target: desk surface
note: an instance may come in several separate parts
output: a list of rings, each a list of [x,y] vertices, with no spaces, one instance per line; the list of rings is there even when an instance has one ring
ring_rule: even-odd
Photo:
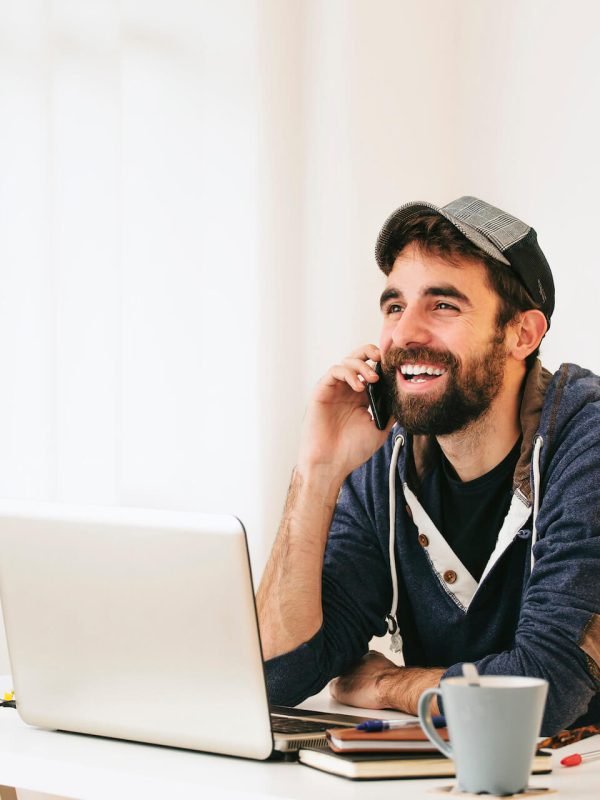
[[[0,708],[0,784],[91,800],[143,797],[147,800],[177,800],[201,795],[218,799],[249,797],[253,800],[310,799],[327,796],[328,800],[352,800],[356,798],[389,800],[394,796],[415,800],[436,798],[431,789],[453,782],[447,779],[408,781],[382,781],[354,782],[310,769],[296,763],[259,762],[74,734],[47,731],[26,726],[12,709]],[[600,793],[600,760],[572,768],[556,766],[553,775],[533,776],[532,786],[558,788],[560,800],[597,800]],[[304,707],[362,713],[334,703],[325,692],[305,703]],[[600,736],[560,751],[560,757],[571,752],[600,748]],[[8,687],[8,679],[0,680],[1,691]],[[378,712],[378,716],[397,716],[390,712]]]

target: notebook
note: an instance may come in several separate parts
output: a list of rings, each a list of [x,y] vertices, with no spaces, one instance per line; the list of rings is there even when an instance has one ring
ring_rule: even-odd
[[[414,723],[408,726],[375,732],[368,732],[354,728],[333,728],[326,731],[327,742],[330,748],[336,752],[380,752],[384,751],[403,752],[427,752],[439,755],[439,751],[428,738],[416,719]],[[448,733],[446,727],[437,728],[437,733],[443,740],[448,741]]]
[[[258,759],[325,741],[325,729],[334,725],[353,725],[364,718],[281,708],[274,709],[278,722],[293,726],[286,733],[273,732],[269,711],[246,536],[242,523],[234,516],[119,508],[90,508],[0,501],[0,592],[18,714],[29,725]]]
[[[373,752],[337,753],[326,746],[304,747],[299,750],[299,760],[301,764],[326,772],[354,780],[364,780],[404,778],[408,779],[442,777],[453,777],[455,773],[454,762],[439,753],[435,754],[412,752]],[[538,752],[533,759],[532,774],[543,774],[552,772],[552,759],[550,754]]]

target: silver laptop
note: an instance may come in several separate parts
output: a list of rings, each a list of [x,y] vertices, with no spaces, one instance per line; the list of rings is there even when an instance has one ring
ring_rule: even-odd
[[[0,593],[18,712],[26,723],[36,726],[266,760],[276,751],[292,751],[303,745],[323,743],[325,727],[357,724],[361,717],[276,708],[274,720],[288,732],[274,732],[268,706],[246,536],[241,522],[232,516],[117,508],[89,508],[0,501]]]

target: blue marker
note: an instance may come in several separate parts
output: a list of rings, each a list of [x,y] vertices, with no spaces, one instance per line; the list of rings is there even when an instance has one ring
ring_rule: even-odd
[[[403,720],[368,720],[357,725],[355,729],[367,732],[381,732],[381,731],[415,727],[419,727],[419,721],[414,719],[405,719]],[[432,721],[435,728],[446,727],[446,722],[443,716],[439,715],[432,717]]]

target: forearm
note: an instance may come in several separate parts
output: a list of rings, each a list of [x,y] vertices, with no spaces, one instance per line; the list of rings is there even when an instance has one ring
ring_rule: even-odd
[[[381,677],[379,683],[379,690],[382,701],[382,707],[395,709],[407,713],[416,715],[418,711],[418,704],[420,696],[426,689],[438,686],[445,670],[440,668],[401,667],[384,673]],[[431,705],[433,714],[440,713],[435,699]]]
[[[294,471],[280,528],[257,594],[257,607],[265,660],[294,649],[312,637],[321,626],[323,617],[321,591],[323,559],[327,536],[342,480],[325,469]]]
[[[426,689],[438,686],[444,670],[440,668],[426,668],[397,666],[382,654],[371,650],[350,670],[333,681],[330,686],[331,693],[339,702],[358,707],[380,709],[392,709],[411,714],[417,714],[419,698]],[[434,713],[438,713],[437,703],[433,702],[432,709]]]

